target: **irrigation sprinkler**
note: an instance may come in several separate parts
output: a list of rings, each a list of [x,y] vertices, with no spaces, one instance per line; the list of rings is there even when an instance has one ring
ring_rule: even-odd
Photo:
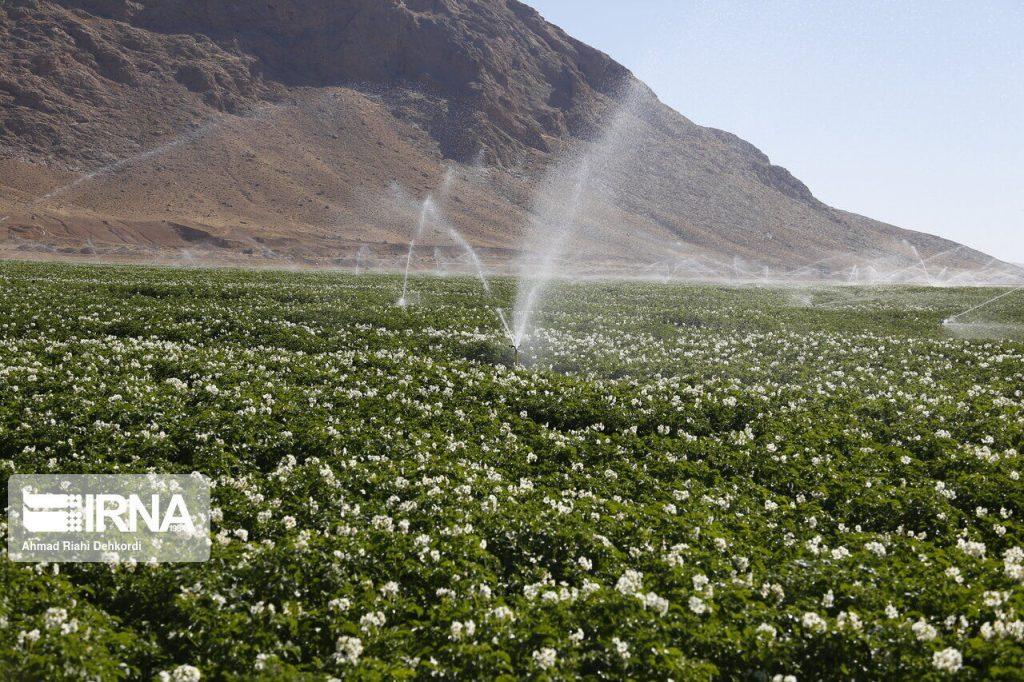
[[[949,326],[957,323],[958,319],[968,314],[987,307],[996,302],[1019,292],[1024,291],[1024,287],[1017,287],[994,297],[978,305],[943,320],[943,326]]]

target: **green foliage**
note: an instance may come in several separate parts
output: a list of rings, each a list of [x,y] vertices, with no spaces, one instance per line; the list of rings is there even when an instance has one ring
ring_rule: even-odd
[[[396,308],[400,281],[386,276],[5,264],[0,271],[0,473],[200,471],[214,480],[214,550],[206,565],[0,565],[0,677],[7,679],[194,679],[410,679],[440,674],[461,679],[855,679],[1018,679],[1022,668],[1024,544],[1020,450],[1024,445],[1024,346],[1018,338],[960,340],[946,335],[940,322],[992,295],[978,290],[827,288],[811,291],[610,283],[563,285],[545,304],[518,366],[492,310],[514,300],[514,283],[498,280],[489,298],[472,279],[413,279],[418,305]],[[1024,303],[1008,300],[998,313],[1003,331],[1024,320]]]

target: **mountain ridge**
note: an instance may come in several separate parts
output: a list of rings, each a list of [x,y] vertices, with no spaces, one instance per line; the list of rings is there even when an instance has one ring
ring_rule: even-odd
[[[7,215],[8,248],[146,257],[190,247],[224,260],[276,259],[312,264],[348,264],[362,247],[373,248],[384,266],[409,238],[407,207],[388,204],[395,183],[420,200],[439,186],[447,166],[459,171],[448,217],[495,263],[514,257],[544,173],[569,150],[591,145],[634,77],[606,54],[582,44],[517,0],[281,0],[253,3],[168,0],[11,0],[0,8],[0,215]],[[647,103],[637,133],[649,155],[622,171],[614,186],[624,191],[604,201],[596,214],[631,242],[615,259],[647,263],[660,257],[654,244],[672,242],[711,258],[740,258],[774,267],[799,266],[839,252],[902,261],[912,247],[927,257],[960,245],[828,207],[802,182],[734,133],[695,125],[640,85]],[[959,248],[957,266],[979,267],[991,259],[977,251]]]

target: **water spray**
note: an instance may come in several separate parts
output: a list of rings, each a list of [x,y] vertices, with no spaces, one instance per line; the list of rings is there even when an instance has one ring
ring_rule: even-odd
[[[369,251],[369,247],[364,243],[358,250],[355,257],[357,274],[360,274],[364,268],[363,262],[366,261]]]
[[[207,120],[204,124],[183,133],[171,140],[152,148],[112,162],[81,175],[70,182],[60,185],[28,203],[26,209],[31,210],[65,194],[88,182],[117,172],[123,169],[160,155],[183,144],[195,141],[231,122],[232,119],[220,116]],[[270,104],[258,108],[252,113],[241,118],[259,120],[270,110],[279,106]],[[10,218],[10,214],[0,217],[0,225]]]
[[[526,333],[540,296],[554,275],[554,266],[575,227],[582,199],[589,177],[589,162],[585,159],[580,166],[569,204],[565,209],[566,213],[562,215],[562,228],[541,260],[541,265],[524,297],[521,289],[517,298],[516,313],[514,318],[515,332],[511,336],[512,345],[518,350]]]
[[[933,282],[929,271],[924,260],[915,246],[910,243],[910,247],[913,253],[916,258],[921,269],[924,273],[928,286],[933,286]]]
[[[477,277],[481,283],[485,294],[489,298],[492,294],[492,289],[485,272],[483,265],[476,252],[468,242],[454,226],[447,224],[448,235],[468,254],[476,270]],[[494,312],[501,323],[504,332],[512,344],[515,355],[515,361],[518,365],[519,350],[518,345],[514,341],[514,335],[502,308],[490,305],[487,307]]]
[[[1019,287],[1005,292],[990,299],[976,306],[943,320],[943,326],[949,326],[957,323],[958,319],[970,313],[983,309],[996,302],[1019,292],[1024,291],[1024,287]]]
[[[411,265],[416,242],[421,235],[428,221],[428,217],[434,212],[434,205],[432,195],[428,195],[422,203],[418,223],[413,235],[409,243],[404,275],[402,293],[397,303],[398,306],[404,308],[408,305],[408,284]]]
[[[500,307],[494,307],[493,309],[497,315],[502,325],[504,331],[507,337],[514,355],[514,364],[516,365],[520,364],[519,361],[520,344],[516,342],[515,337],[512,331],[505,313],[504,309]]]
[[[805,272],[809,274],[818,266],[826,264],[841,257],[839,256],[828,256],[830,257],[825,257],[801,267],[794,271],[790,272],[786,275],[790,278],[795,278],[800,276]]]
[[[434,200],[433,195],[428,195],[421,204],[418,222],[409,244],[404,271],[402,294],[396,304],[403,309],[410,305],[409,290],[409,276],[411,271],[413,255],[418,242],[422,237],[429,223],[442,228],[454,243],[467,254],[485,293],[488,298],[492,296],[492,289],[483,264],[475,250],[465,237],[443,216],[439,205],[449,193],[455,177],[454,168],[448,167],[438,193],[438,201]],[[494,312],[514,352],[516,365],[519,360],[519,346],[503,309],[492,305],[487,305],[488,309]]]

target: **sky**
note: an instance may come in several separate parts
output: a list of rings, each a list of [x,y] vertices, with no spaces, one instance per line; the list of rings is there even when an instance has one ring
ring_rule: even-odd
[[[525,0],[551,22],[627,66],[669,105],[699,124],[728,130],[755,144],[777,164],[786,167],[825,203],[900,226],[948,237],[1006,260],[1024,264],[1024,3],[1019,0],[955,2],[928,0],[835,2],[706,0]]]

